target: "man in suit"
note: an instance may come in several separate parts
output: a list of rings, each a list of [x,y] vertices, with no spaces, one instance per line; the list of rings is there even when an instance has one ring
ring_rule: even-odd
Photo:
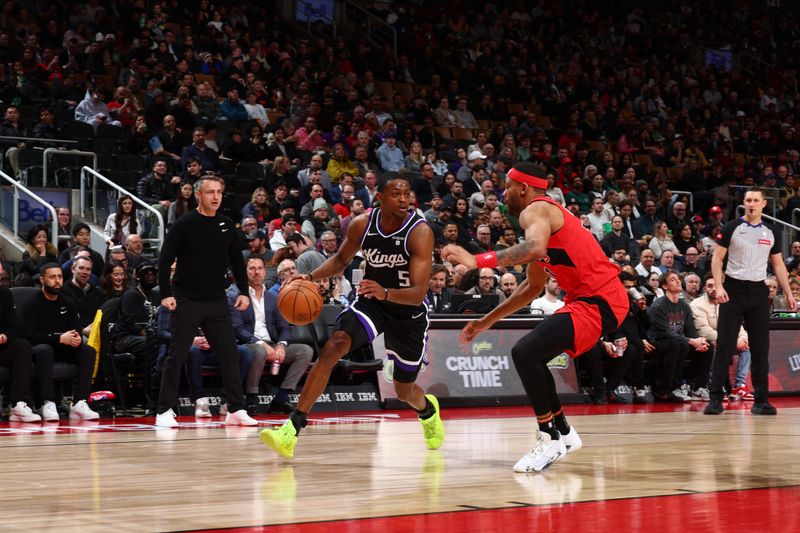
[[[446,267],[442,265],[435,264],[432,268],[432,273],[429,282],[429,289],[427,295],[428,304],[432,314],[456,312],[452,308],[452,298],[453,290],[447,287],[447,279],[448,271]]]
[[[291,344],[291,327],[278,312],[277,297],[264,287],[266,264],[261,256],[252,256],[247,259],[246,267],[251,305],[245,311],[237,311],[233,306],[239,291],[234,285],[228,291],[228,297],[231,309],[235,334],[239,344],[247,345],[253,352],[254,358],[246,381],[245,390],[248,406],[253,406],[257,401],[261,376],[267,362],[286,370],[277,393],[270,404],[270,413],[291,413],[289,397],[310,364],[313,354],[312,348],[304,344]]]

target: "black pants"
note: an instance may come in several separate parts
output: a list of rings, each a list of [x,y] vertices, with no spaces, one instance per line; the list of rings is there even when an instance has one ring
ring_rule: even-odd
[[[609,392],[614,392],[626,375],[631,374],[626,384],[637,389],[644,389],[643,366],[644,355],[642,341],[634,342],[629,338],[629,343],[621,358],[609,358],[608,366],[606,387]]]
[[[693,349],[690,349],[688,357],[689,362],[688,373],[687,377],[692,390],[708,387],[709,381],[709,377],[714,350],[710,349],[705,352],[699,352]]]
[[[34,407],[30,393],[30,387],[32,367],[32,356],[31,345],[27,339],[17,338],[0,346],[0,365],[9,369],[11,374],[10,400],[12,406],[21,401],[25,402],[32,408]]]
[[[545,320],[531,332],[520,339],[512,349],[512,357],[517,371],[535,412],[537,416],[545,415],[549,412],[555,414],[561,410],[561,405],[556,391],[555,382],[547,363],[552,359],[568,349],[572,349],[574,345],[574,330],[571,317],[567,314],[555,314]]]
[[[170,317],[171,340],[168,354],[163,366],[161,378],[161,386],[158,403],[158,413],[165,412],[176,404],[179,391],[181,373],[194,338],[198,333],[198,328],[201,328],[211,347],[217,355],[229,412],[234,412],[244,408],[243,392],[239,369],[237,345],[234,333],[227,299],[223,298],[211,301],[195,301],[177,296],[177,307]]]
[[[86,400],[91,392],[91,379],[94,368],[96,356],[94,349],[83,343],[76,348],[60,344],[55,348],[47,344],[40,344],[32,347],[32,352],[35,360],[39,399],[40,405],[46,401],[56,401],[56,396],[53,381],[53,365],[55,361],[59,361],[76,364],[77,368],[76,387],[73,392],[73,401]]]
[[[770,315],[768,298],[769,290],[765,283],[738,280],[728,277],[723,285],[729,296],[729,301],[720,305],[719,309],[717,350],[713,356],[710,395],[712,399],[721,400],[723,393],[723,386],[728,380],[728,369],[731,364],[733,355],[737,353],[736,344],[740,327],[744,321],[748,334],[751,356],[751,375],[754,391],[755,402],[764,402],[768,399],[769,347],[769,319]]]
[[[589,351],[582,354],[575,362],[578,367],[586,372],[589,379],[593,395],[605,394],[606,386],[603,377],[603,357],[606,353],[602,343],[596,343]]]
[[[657,368],[653,385],[653,390],[655,394],[665,394],[679,387],[680,385],[684,363],[689,352],[690,347],[686,338],[663,338],[654,342],[655,350],[649,354],[649,358],[654,360]]]

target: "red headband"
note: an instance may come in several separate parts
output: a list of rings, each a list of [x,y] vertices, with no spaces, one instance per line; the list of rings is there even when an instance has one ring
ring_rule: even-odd
[[[512,168],[507,174],[507,177],[519,183],[525,184],[535,188],[546,190],[548,187],[548,183],[547,179],[542,178],[524,173],[516,169]]]

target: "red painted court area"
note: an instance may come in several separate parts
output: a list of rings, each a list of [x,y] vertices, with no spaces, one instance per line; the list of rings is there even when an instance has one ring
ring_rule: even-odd
[[[558,505],[532,506],[520,502],[518,507],[495,509],[479,509],[435,514],[399,516],[353,520],[214,530],[236,533],[328,533],[332,531],[363,532],[405,532],[448,533],[497,531],[504,532],[534,531],[557,532],[649,531],[663,533],[684,533],[697,531],[726,533],[732,531],[796,532],[800,526],[800,486],[711,493],[688,493],[684,495],[597,501]]]

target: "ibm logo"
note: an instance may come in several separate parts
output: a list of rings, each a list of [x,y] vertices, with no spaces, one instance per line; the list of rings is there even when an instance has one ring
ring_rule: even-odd
[[[800,353],[792,355],[788,358],[790,367],[792,372],[796,372],[800,371]]]

